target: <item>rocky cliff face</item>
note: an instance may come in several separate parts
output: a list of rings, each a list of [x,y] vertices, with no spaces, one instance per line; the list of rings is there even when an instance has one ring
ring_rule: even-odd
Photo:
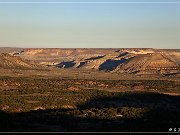
[[[55,48],[51,49],[23,49],[23,51],[10,52],[11,56],[1,56],[2,58],[5,62],[4,66],[8,67],[9,66],[16,66],[33,67],[27,60],[29,60],[37,62],[42,65],[51,66],[59,68],[59,69],[64,68],[75,68],[80,70],[82,69],[97,70],[102,71],[100,70],[111,72],[124,73],[142,75],[178,75],[179,77],[180,71],[180,50],[176,49],[177,50],[153,49],[149,48],[145,49],[141,48],[137,49],[138,48],[123,49],[119,48],[111,49],[89,48],[91,49],[58,49]],[[18,55],[20,57],[14,57]],[[23,59],[28,59],[26,60],[21,60]]]

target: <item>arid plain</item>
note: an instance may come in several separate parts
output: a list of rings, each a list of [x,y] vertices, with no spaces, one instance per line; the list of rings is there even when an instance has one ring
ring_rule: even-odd
[[[1,116],[0,131],[58,131],[62,132],[67,131],[73,132],[80,131],[96,132],[103,131],[118,131],[122,132],[137,131],[165,131],[169,131],[169,128],[180,128],[180,49],[163,49],[141,48],[115,48],[111,49],[101,48],[83,48],[70,49],[46,48],[0,48],[0,102]]]

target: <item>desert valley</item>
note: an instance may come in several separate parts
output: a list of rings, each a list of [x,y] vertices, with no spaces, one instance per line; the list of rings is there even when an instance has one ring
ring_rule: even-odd
[[[88,48],[65,48],[61,49],[57,48],[4,48],[0,47],[0,114],[1,118],[0,131],[50,131],[71,132],[86,131],[90,132],[107,131],[119,131],[123,132],[130,131],[169,131],[169,128],[180,128],[180,49],[163,49],[141,48]]]

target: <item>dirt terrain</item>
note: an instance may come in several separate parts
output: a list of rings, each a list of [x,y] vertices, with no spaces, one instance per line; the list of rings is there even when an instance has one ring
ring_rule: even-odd
[[[178,128],[180,121],[180,67],[179,63],[180,54],[180,50],[146,49],[140,48],[122,49],[50,49],[0,48],[0,116],[1,120],[0,127],[0,131],[47,131],[74,132],[83,131],[87,132],[112,131],[135,131],[143,131],[147,132],[151,131],[168,132],[170,127]]]

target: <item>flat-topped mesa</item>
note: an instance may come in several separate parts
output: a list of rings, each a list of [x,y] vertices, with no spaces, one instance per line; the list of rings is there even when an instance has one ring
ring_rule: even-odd
[[[37,68],[37,63],[40,65],[44,65],[50,67],[55,67],[61,70],[61,68],[71,69],[86,70],[90,70],[105,71],[119,73],[124,73],[140,75],[141,74],[159,74],[164,75],[173,73],[174,74],[180,74],[180,49],[163,49],[141,48],[115,48],[111,49],[105,48],[79,48],[75,49],[67,48],[39,48],[19,49],[19,51],[14,50],[11,48],[12,52],[8,52],[11,54],[10,56],[6,54],[2,54],[4,58],[2,61],[6,59],[4,67],[22,67],[22,66],[30,68],[35,68],[32,65],[36,65]],[[37,62],[34,64],[32,62],[32,61]],[[13,53],[14,57],[12,55]]]
[[[168,74],[172,72],[173,73],[179,73],[180,69],[176,62],[174,62],[163,55],[159,53],[155,53],[151,54],[152,53],[148,54],[143,54],[137,55],[137,56],[133,58],[120,68],[120,70],[123,70],[124,72],[140,74],[143,73],[151,73],[164,74]],[[152,71],[153,70],[155,71]]]

